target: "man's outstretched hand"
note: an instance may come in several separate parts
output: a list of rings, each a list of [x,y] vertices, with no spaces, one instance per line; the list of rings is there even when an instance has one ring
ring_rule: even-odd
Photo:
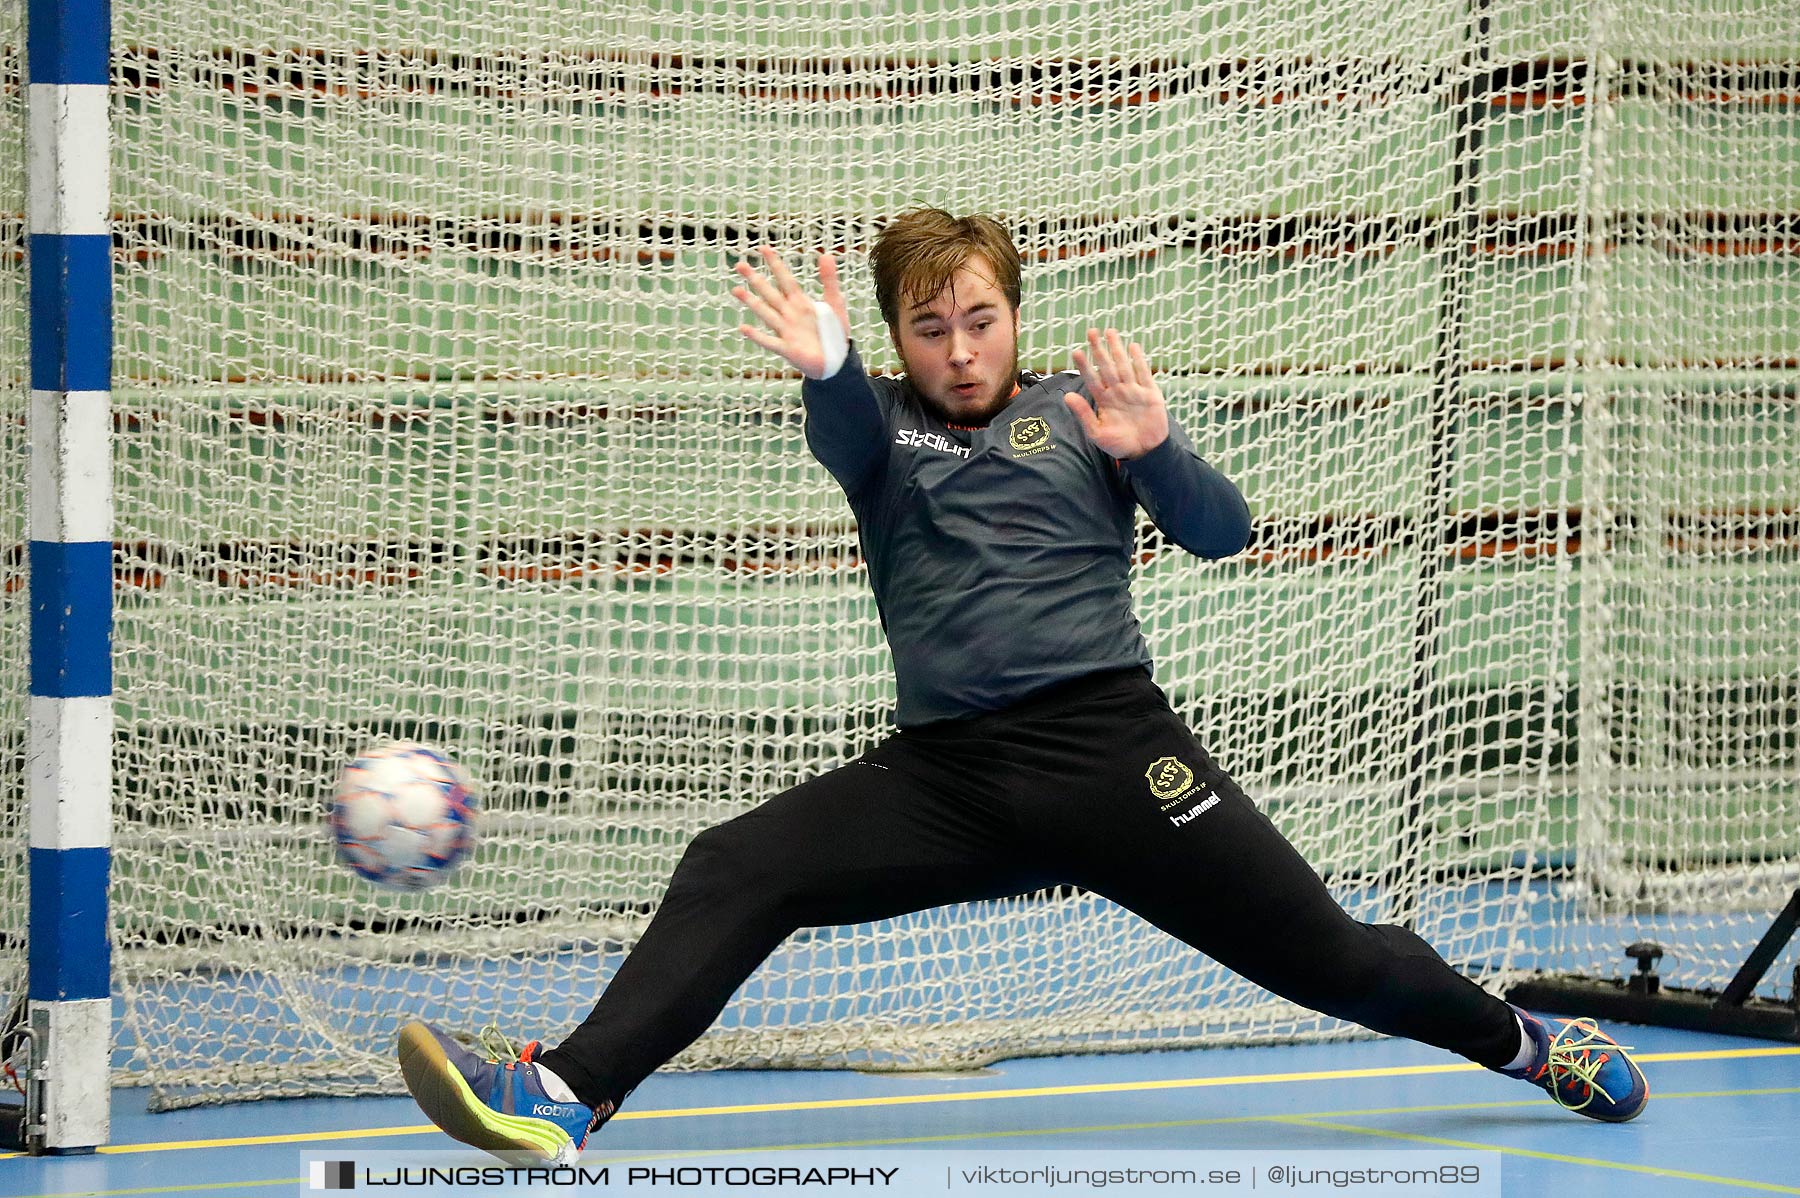
[[[810,378],[821,378],[827,373],[829,358],[826,345],[821,340],[818,315],[812,297],[805,294],[791,270],[773,249],[759,246],[768,273],[763,275],[747,262],[739,262],[734,269],[743,279],[745,284],[733,287],[730,293],[762,323],[763,328],[747,323],[738,325],[739,331],[752,342],[773,352]],[[835,315],[846,336],[848,331],[847,309],[839,283],[835,259],[829,254],[821,254],[817,263],[823,302]]]
[[[1107,329],[1103,338],[1099,329],[1088,329],[1089,354],[1077,350],[1072,357],[1083,378],[1085,394],[1071,393],[1063,397],[1093,443],[1116,459],[1126,460],[1139,457],[1160,445],[1168,437],[1168,420],[1165,402],[1140,345],[1125,346],[1116,330]]]

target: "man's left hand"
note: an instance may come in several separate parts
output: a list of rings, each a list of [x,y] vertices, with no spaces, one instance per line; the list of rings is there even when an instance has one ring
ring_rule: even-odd
[[[1086,395],[1070,393],[1063,397],[1093,443],[1116,459],[1127,460],[1142,456],[1161,444],[1169,436],[1166,405],[1140,344],[1126,346],[1115,329],[1088,329],[1089,353],[1076,350],[1072,358],[1083,378]]]

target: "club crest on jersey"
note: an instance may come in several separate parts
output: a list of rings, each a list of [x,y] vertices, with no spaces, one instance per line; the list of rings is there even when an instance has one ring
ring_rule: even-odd
[[[1047,451],[1054,448],[1054,444],[1050,439],[1050,427],[1048,421],[1040,416],[1022,416],[1014,419],[1009,426],[1009,442],[1017,457],[1027,456]]]
[[[1153,761],[1144,772],[1152,794],[1166,812],[1194,788],[1194,777],[1191,768],[1174,756],[1165,756]]]

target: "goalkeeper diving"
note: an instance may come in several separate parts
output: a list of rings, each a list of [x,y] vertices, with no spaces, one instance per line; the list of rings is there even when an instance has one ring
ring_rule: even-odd
[[[871,252],[876,296],[904,377],[870,377],[854,343],[834,258],[819,257],[816,297],[773,250],[736,267],[744,336],[802,373],[807,445],[846,494],[895,666],[895,730],[869,752],[698,835],[688,847],[651,922],[586,1019],[555,1047],[476,1054],[424,1022],[400,1031],[401,1070],[421,1110],[452,1137],[507,1157],[569,1161],[647,1075],[703,1034],[744,979],[796,929],[888,919],[926,908],[1074,885],[1107,897],[1256,984],[1292,1002],[1381,1033],[1421,1041],[1546,1090],[1562,1106],[1599,1120],[1629,1121],[1646,1107],[1648,1084],[1625,1050],[1587,1020],[1549,1021],[1509,1005],[1458,973],[1406,927],[1357,922],[1169,706],[1132,609],[1129,575],[1139,506],[1171,542],[1202,559],[1227,559],[1246,548],[1252,519],[1240,490],[1206,460],[1170,414],[1145,351],[1113,330],[1090,329],[1070,371],[1046,376],[1020,370],[1021,254],[996,220],[915,208],[887,223]]]

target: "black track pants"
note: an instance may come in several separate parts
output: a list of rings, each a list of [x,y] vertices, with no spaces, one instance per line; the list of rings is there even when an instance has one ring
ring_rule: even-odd
[[[879,920],[934,906],[1013,895],[1056,884],[1073,884],[1106,896],[1262,987],[1301,1005],[1375,1030],[1439,1046],[1490,1067],[1506,1064],[1519,1048],[1519,1032],[1507,1005],[1458,974],[1420,938],[1399,926],[1362,924],[1344,912],[1304,860],[1204,751],[1142,670],[1093,675],[992,715],[898,732],[870,753],[697,836],[679,863],[660,908],[592,1012],[560,1046],[539,1056],[586,1102],[619,1101],[651,1072],[702,1034],[746,977],[790,934],[800,928]]]

